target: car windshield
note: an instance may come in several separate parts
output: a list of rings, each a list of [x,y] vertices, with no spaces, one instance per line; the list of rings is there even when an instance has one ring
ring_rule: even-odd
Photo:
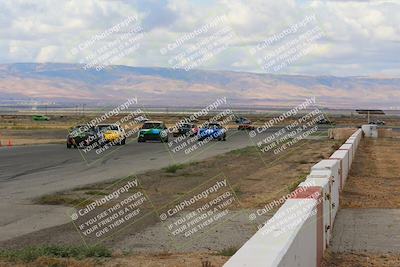
[[[194,126],[191,124],[183,124],[182,123],[181,128],[191,128]]]
[[[101,125],[99,126],[98,127],[100,132],[103,132],[111,130],[116,131],[118,131],[118,126],[114,125]]]
[[[143,129],[152,129],[154,128],[159,129],[163,128],[161,123],[147,123],[143,124],[142,130]]]
[[[71,134],[74,135],[78,135],[86,133],[92,133],[94,132],[94,128],[93,127],[89,127],[85,125],[79,125],[75,127],[71,130]]]
[[[212,129],[221,128],[221,126],[222,125],[218,124],[213,123],[215,124],[210,124],[206,125],[206,128]]]

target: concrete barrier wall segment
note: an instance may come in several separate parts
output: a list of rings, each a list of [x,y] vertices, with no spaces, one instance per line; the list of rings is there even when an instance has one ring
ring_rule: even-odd
[[[314,171],[329,170],[331,173],[332,190],[332,194],[331,195],[333,203],[332,204],[332,212],[333,220],[335,219],[339,206],[339,200],[340,182],[339,167],[340,161],[336,160],[332,160],[326,159],[327,160],[322,160],[313,166],[311,168],[311,173],[310,173],[312,176]]]
[[[339,206],[339,194],[344,187],[357,149],[363,136],[362,130],[358,129],[346,140],[344,144],[327,159],[322,160],[313,166],[305,181],[299,184],[292,198],[286,200],[271,219],[249,240],[234,254],[224,266],[231,267],[254,266],[273,267],[290,267],[294,266],[301,267],[320,267],[324,251],[329,245],[333,232],[334,222]]]
[[[318,200],[311,198],[305,199],[288,199],[278,210],[273,217],[234,254],[224,266],[231,267],[250,267],[305,266],[309,267],[316,266],[317,260],[317,210]],[[298,221],[291,225],[282,220],[297,210],[296,218]]]
[[[322,189],[322,208],[323,230],[323,250],[325,251],[329,245],[331,237],[331,230],[333,226],[331,218],[332,218],[331,214],[332,210],[331,199],[331,185],[330,181],[329,176],[325,178],[311,178],[309,175],[306,180],[299,184],[299,188],[303,188],[307,187],[311,184]]]
[[[339,189],[343,190],[345,184],[348,176],[350,166],[349,155],[349,151],[347,150],[337,150],[332,154],[330,158],[332,159],[336,159],[340,161],[340,169],[341,169],[340,173],[341,179],[341,184],[340,182],[341,188]]]

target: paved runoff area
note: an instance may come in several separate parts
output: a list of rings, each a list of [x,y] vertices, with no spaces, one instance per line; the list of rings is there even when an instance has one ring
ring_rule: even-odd
[[[396,253],[400,252],[400,209],[342,209],[339,213],[335,221],[332,244],[332,251],[337,252],[363,252],[386,253],[391,252]]]
[[[341,200],[341,208],[335,222],[331,251],[335,253],[380,253],[382,254],[389,253],[400,254],[400,175],[398,169],[400,165],[400,139],[378,138],[380,139],[363,139],[354,162],[352,169]]]

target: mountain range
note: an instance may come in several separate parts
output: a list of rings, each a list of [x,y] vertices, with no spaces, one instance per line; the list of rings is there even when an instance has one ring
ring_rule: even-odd
[[[288,107],[300,102],[307,98],[315,96],[319,105],[331,108],[375,108],[396,107],[400,106],[400,79],[384,77],[347,77],[291,75],[266,74],[242,72],[202,70],[176,70],[167,68],[147,67],[111,66],[99,71],[94,69],[84,70],[83,65],[75,64],[51,63],[15,63],[0,65],[0,99],[29,99],[64,102],[87,103],[110,103],[119,102],[131,97],[137,97],[144,105],[181,106],[200,106],[211,102],[220,97],[226,97],[229,104],[237,106],[255,106]]]

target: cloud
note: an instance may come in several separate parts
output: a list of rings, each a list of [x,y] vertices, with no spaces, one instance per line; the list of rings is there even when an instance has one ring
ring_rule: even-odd
[[[281,70],[282,73],[352,75],[384,74],[386,69],[391,74],[400,68],[400,62],[393,62],[400,47],[400,18],[397,14],[400,10],[400,3],[396,1],[335,1],[257,0],[251,1],[239,0],[235,1],[225,0],[214,1],[162,0],[108,1],[82,0],[61,1],[49,0],[27,1],[3,0],[0,4],[0,37],[2,41],[0,48],[0,63],[35,61],[51,61],[77,63],[87,56],[86,52],[73,55],[69,52],[81,43],[91,39],[95,35],[112,27],[130,16],[136,16],[146,33],[139,49],[135,52],[118,60],[115,64],[125,64],[135,66],[151,66],[170,67],[169,60],[178,54],[161,55],[160,50],[185,35],[205,25],[215,17],[226,16],[227,20],[221,27],[228,26],[232,28],[236,35],[225,51],[204,62],[200,68],[259,72],[263,71],[257,63],[257,58],[250,56],[249,51],[261,42],[311,15],[316,13],[319,25],[326,35],[315,42],[314,50],[299,60]],[[179,48],[179,52],[183,52],[211,36],[216,29],[191,39]],[[120,32],[98,42],[96,48],[109,44],[124,32]],[[282,41],[287,43],[293,36]]]
[[[36,60],[39,62],[50,62],[55,58],[57,57],[58,51],[59,50],[57,46],[47,46],[42,48],[41,48],[39,52]]]

